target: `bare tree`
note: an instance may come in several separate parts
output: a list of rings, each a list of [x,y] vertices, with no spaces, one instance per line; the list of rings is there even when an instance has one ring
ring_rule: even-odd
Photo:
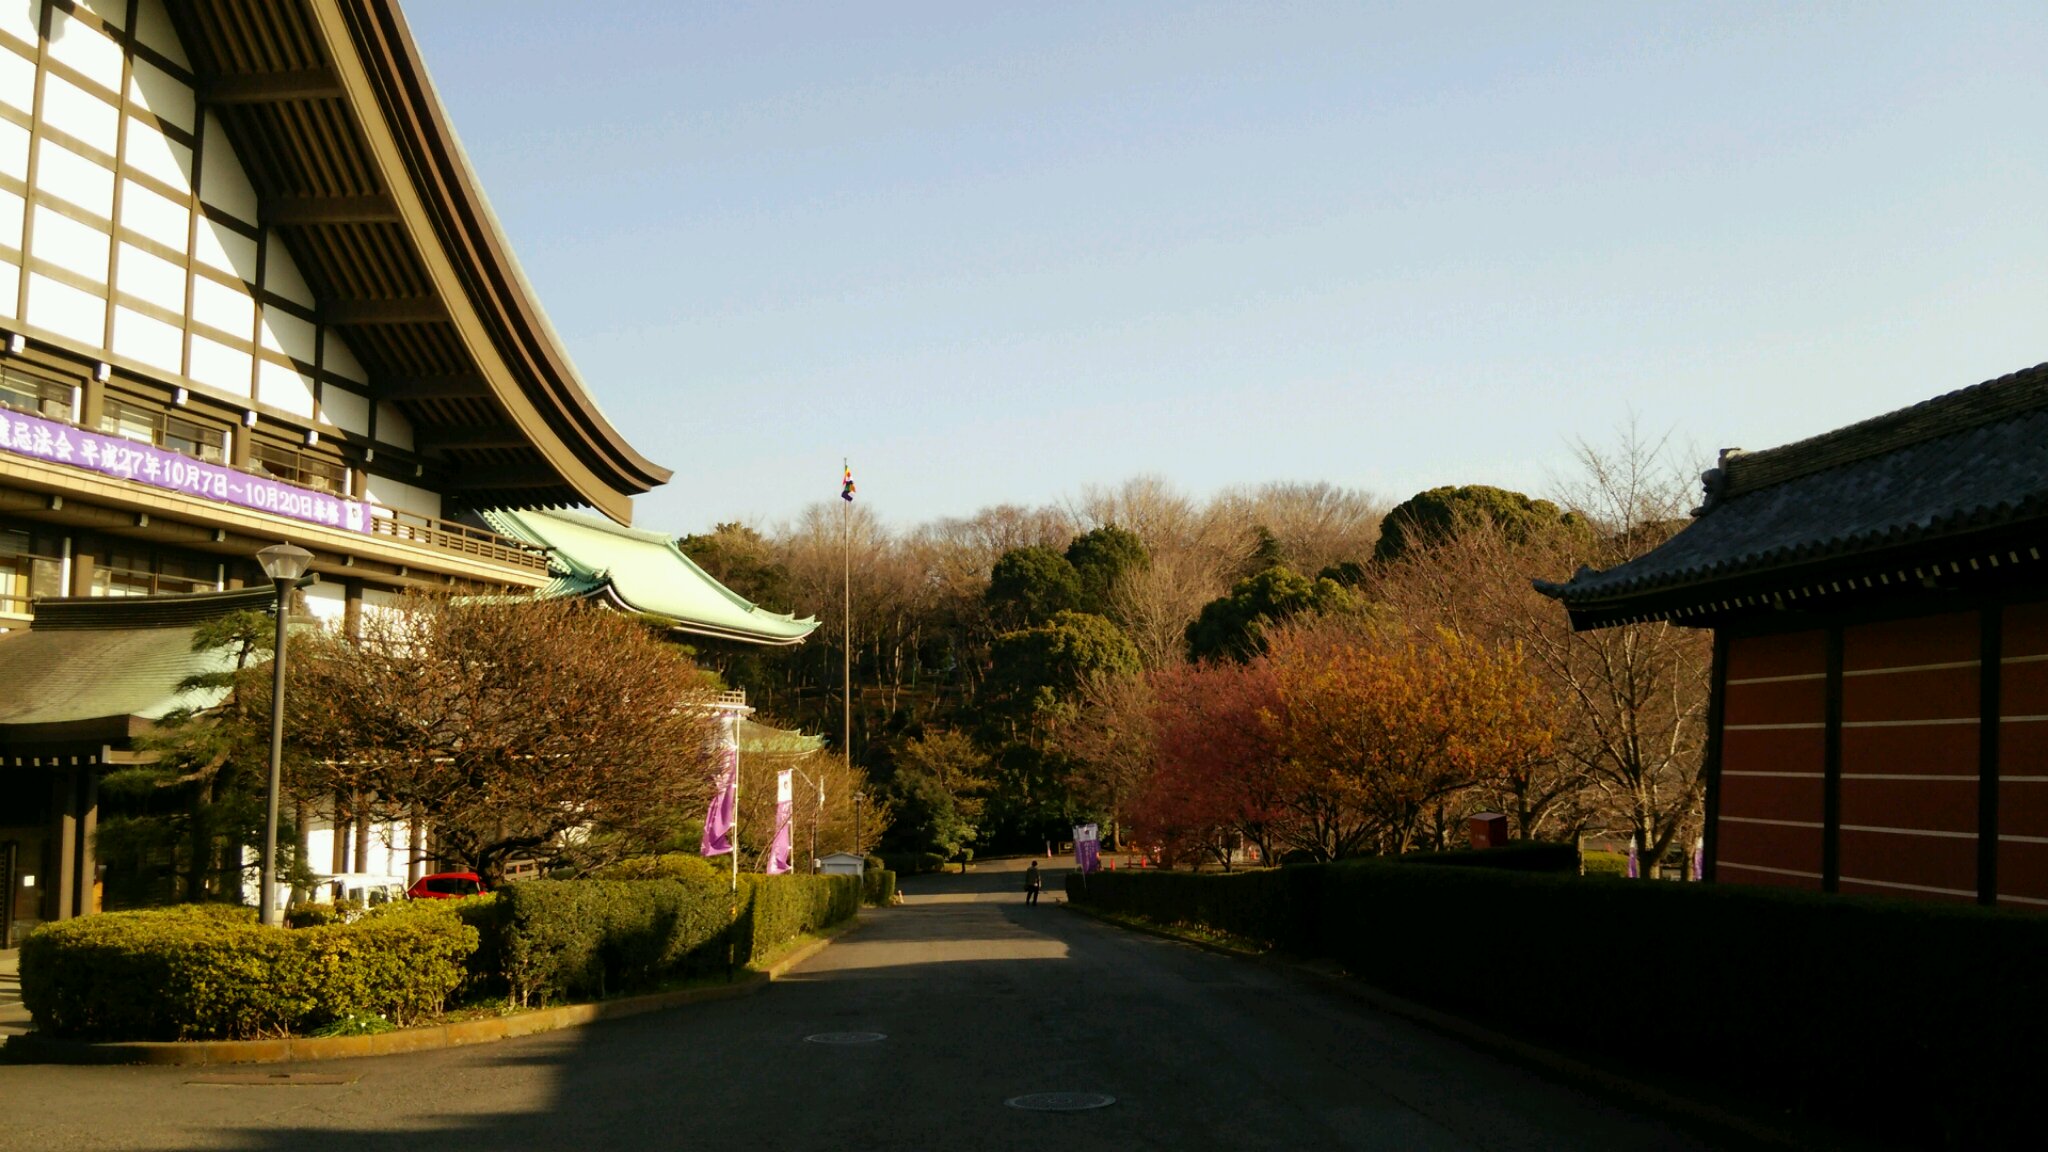
[[[362,796],[386,811],[423,817],[442,856],[498,882],[509,859],[523,855],[590,865],[649,848],[672,835],[678,823],[701,813],[711,791],[709,683],[680,652],[634,618],[570,602],[417,598],[397,610],[367,617],[358,644],[334,635],[311,637],[290,666],[290,729],[307,760],[295,773],[293,792],[308,800],[340,793]]]

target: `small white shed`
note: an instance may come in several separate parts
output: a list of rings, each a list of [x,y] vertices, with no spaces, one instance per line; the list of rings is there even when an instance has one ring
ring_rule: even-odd
[[[844,851],[827,854],[819,858],[819,871],[827,875],[845,875],[860,876],[864,874],[864,857]]]

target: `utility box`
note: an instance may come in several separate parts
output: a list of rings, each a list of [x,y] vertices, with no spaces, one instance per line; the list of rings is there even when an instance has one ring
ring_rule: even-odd
[[[1503,813],[1481,813],[1472,817],[1469,822],[1470,845],[1474,850],[1504,847],[1509,843],[1508,819]]]

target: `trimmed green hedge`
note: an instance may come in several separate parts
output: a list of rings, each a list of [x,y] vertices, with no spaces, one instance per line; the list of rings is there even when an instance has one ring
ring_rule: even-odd
[[[1804,1110],[1918,1146],[2032,1143],[2031,1103],[2048,1044],[2048,917],[2011,911],[1711,884],[1620,883],[1524,873],[1359,862],[1240,874],[1118,872],[1068,878],[1069,897],[1080,903],[1161,921],[1202,924],[1306,954],[1332,957],[1360,976],[1399,994],[1633,1072],[1677,1062],[1684,1075],[1742,1093],[1774,1109]]]
[[[711,883],[674,880],[533,880],[500,889],[484,948],[496,949],[507,995],[517,1003],[528,1004],[609,996],[652,987],[677,978],[716,973],[747,964],[802,935],[854,917],[860,894],[859,879],[845,876],[742,876],[736,898],[723,879]]]
[[[862,902],[869,906],[882,907],[892,905],[897,889],[897,877],[895,872],[884,868],[874,867],[862,872]]]
[[[288,931],[257,926],[251,909],[216,911],[219,906],[112,913],[41,925],[23,941],[20,959],[22,998],[40,1030],[53,1036],[125,1040],[236,1039],[303,1033],[351,1016],[379,1016],[401,1025],[439,1013],[464,978],[464,960],[477,948],[477,934],[452,911],[397,905],[393,914]]]
[[[881,858],[887,869],[901,876],[935,873],[941,871],[948,862],[947,857],[937,853],[914,853],[888,854]]]
[[[1387,858],[1384,862],[1417,865],[1449,866],[1531,872],[1576,873],[1579,868],[1579,852],[1574,844],[1534,841],[1524,841],[1496,848],[1413,853]]]

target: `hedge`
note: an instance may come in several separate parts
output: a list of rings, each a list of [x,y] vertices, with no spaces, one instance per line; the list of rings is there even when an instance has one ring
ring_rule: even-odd
[[[2030,1106],[2048,1046],[2048,916],[2002,910],[1712,884],[1619,883],[1526,873],[1359,862],[1240,874],[1108,872],[1067,881],[1070,899],[1164,922],[1198,923],[1309,955],[1327,956],[1390,991],[1580,1055],[1636,1071],[1665,1064],[1776,1109],[1803,1110],[1914,1145],[2031,1142]]]
[[[897,889],[897,873],[878,866],[862,872],[862,900],[865,905],[883,907],[893,904]]]
[[[947,857],[937,853],[924,852],[917,853],[886,854],[882,858],[886,868],[900,876],[907,876],[940,872],[948,861]]]
[[[1579,852],[1575,844],[1534,841],[1524,841],[1495,848],[1454,850],[1438,852],[1419,852],[1386,858],[1383,862],[1410,865],[1450,866],[1534,872],[1575,873],[1579,870]]]
[[[856,914],[861,882],[850,876],[743,876],[736,897],[722,878],[714,882],[670,880],[532,880],[499,890],[484,948],[496,950],[507,996],[521,1004],[602,997],[648,988],[677,978],[721,972],[753,961],[805,933],[843,922]]]
[[[464,961],[477,947],[477,933],[451,910],[395,905],[390,913],[368,915],[351,924],[332,924],[287,931],[256,926],[252,909],[219,910],[219,906],[111,913],[42,925],[23,941],[20,956],[22,998],[40,1030],[54,1036],[130,1040],[239,1039],[307,1032],[349,1016],[380,1016],[400,1026],[439,1013],[464,979]]]

